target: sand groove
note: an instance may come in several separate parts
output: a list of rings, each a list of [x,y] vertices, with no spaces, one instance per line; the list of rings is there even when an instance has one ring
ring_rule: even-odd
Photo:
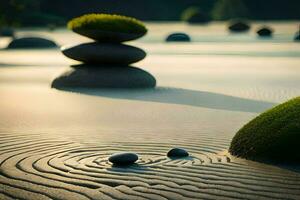
[[[224,145],[222,140],[213,142],[208,145],[185,141],[185,145],[189,148],[191,156],[185,159],[171,159],[165,156],[171,144],[165,143],[105,143],[98,145],[85,145],[61,140],[42,137],[35,135],[29,137],[25,135],[14,136],[2,133],[0,145],[0,189],[1,199],[133,199],[231,199],[239,198],[250,199],[297,199],[300,195],[300,174],[260,164],[248,166],[247,162],[233,159],[225,154],[219,153],[220,148]],[[108,158],[113,152],[132,151],[139,153],[140,158],[136,164],[128,167],[117,167],[108,162]]]

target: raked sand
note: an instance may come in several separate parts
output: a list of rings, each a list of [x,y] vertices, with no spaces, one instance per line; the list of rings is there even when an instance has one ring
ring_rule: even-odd
[[[145,60],[135,65],[148,71],[156,77],[158,85],[157,89],[143,90],[92,90],[74,89],[66,91],[50,88],[51,81],[62,72],[66,70],[71,62],[63,57],[59,51],[1,51],[0,86],[0,199],[156,199],[300,199],[300,166],[275,166],[234,158],[227,153],[230,142],[237,130],[254,117],[265,110],[295,96],[300,96],[300,57],[300,46],[288,41],[268,42],[225,42],[220,45],[210,42],[187,45],[168,45],[150,40],[151,37],[134,44],[147,50],[149,55]],[[135,165],[128,167],[113,167],[107,160],[112,153],[124,151],[134,152],[139,155],[139,160]],[[173,147],[182,147],[189,151],[190,157],[184,159],[172,160],[166,157],[166,153]],[[279,36],[285,38],[288,32]],[[152,24],[154,30],[159,29]]]

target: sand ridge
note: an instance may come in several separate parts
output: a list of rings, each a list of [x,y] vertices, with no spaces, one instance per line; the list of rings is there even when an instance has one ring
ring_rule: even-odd
[[[4,194],[14,198],[27,197],[38,199],[127,199],[211,199],[221,198],[223,199],[244,198],[250,199],[261,198],[279,199],[288,198],[296,199],[300,194],[300,175],[267,165],[258,171],[255,166],[249,166],[242,160],[234,159],[211,148],[200,148],[199,144],[187,143],[192,157],[185,159],[172,160],[166,157],[165,153],[171,144],[155,143],[109,143],[96,146],[84,145],[38,135],[31,135],[29,140],[28,135],[1,133],[0,157],[1,178],[0,182],[3,186]],[[134,165],[127,167],[114,167],[108,161],[108,156],[115,152],[126,151],[136,151],[140,156],[140,160]]]

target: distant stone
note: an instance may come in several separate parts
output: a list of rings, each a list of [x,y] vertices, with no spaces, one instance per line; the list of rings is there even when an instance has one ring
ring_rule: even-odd
[[[1,28],[0,31],[0,36],[3,37],[14,37],[15,33],[13,29],[11,28]]]
[[[168,157],[177,157],[177,158],[181,157],[185,157],[189,156],[189,153],[184,149],[178,148],[174,148],[170,150],[167,154]]]
[[[48,39],[37,37],[22,37],[24,38],[19,38],[15,39],[9,44],[7,48],[10,49],[17,49],[34,48],[54,48],[58,47],[56,43]]]
[[[66,56],[72,59],[86,63],[93,63],[98,64],[96,63],[107,64],[129,64],[137,62],[145,58],[146,54],[143,50],[132,46],[121,44],[114,44],[102,43],[92,42],[70,47],[62,47],[62,53]]]
[[[183,11],[181,18],[184,21],[188,22],[190,24],[205,24],[211,21],[211,18],[207,14],[203,12],[197,7],[192,6]]]
[[[201,12],[197,13],[191,16],[187,21],[188,23],[193,24],[205,24],[209,22],[210,22],[210,18],[205,14]]]
[[[171,34],[166,38],[166,42],[189,42],[191,41],[190,36],[184,33],[174,33],[172,34]]]
[[[52,83],[52,88],[130,88],[154,88],[156,85],[156,79],[149,73],[141,69],[124,65],[113,66],[109,65],[91,65],[83,64],[81,65],[73,66],[73,68],[55,79]]]
[[[138,159],[138,155],[134,153],[116,153],[109,157],[108,161],[116,165],[129,165],[135,163]]]
[[[228,26],[230,27],[228,27],[231,32],[244,32],[249,31],[250,27],[250,25],[248,23],[240,21],[236,21],[238,22],[233,22]]]
[[[294,39],[296,42],[300,42],[300,31],[298,32],[297,32]]]
[[[267,27],[264,27],[260,28],[257,32],[257,34],[261,37],[271,37],[273,33],[273,30],[271,28]]]

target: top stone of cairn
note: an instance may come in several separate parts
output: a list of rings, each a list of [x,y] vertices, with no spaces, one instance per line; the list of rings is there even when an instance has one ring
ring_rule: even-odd
[[[88,14],[80,17],[75,18],[68,23],[68,28],[75,32],[79,34],[87,37],[99,42],[114,43],[121,43],[127,41],[134,40],[143,36],[148,32],[144,24],[140,21],[134,18],[119,15],[101,14]]]

